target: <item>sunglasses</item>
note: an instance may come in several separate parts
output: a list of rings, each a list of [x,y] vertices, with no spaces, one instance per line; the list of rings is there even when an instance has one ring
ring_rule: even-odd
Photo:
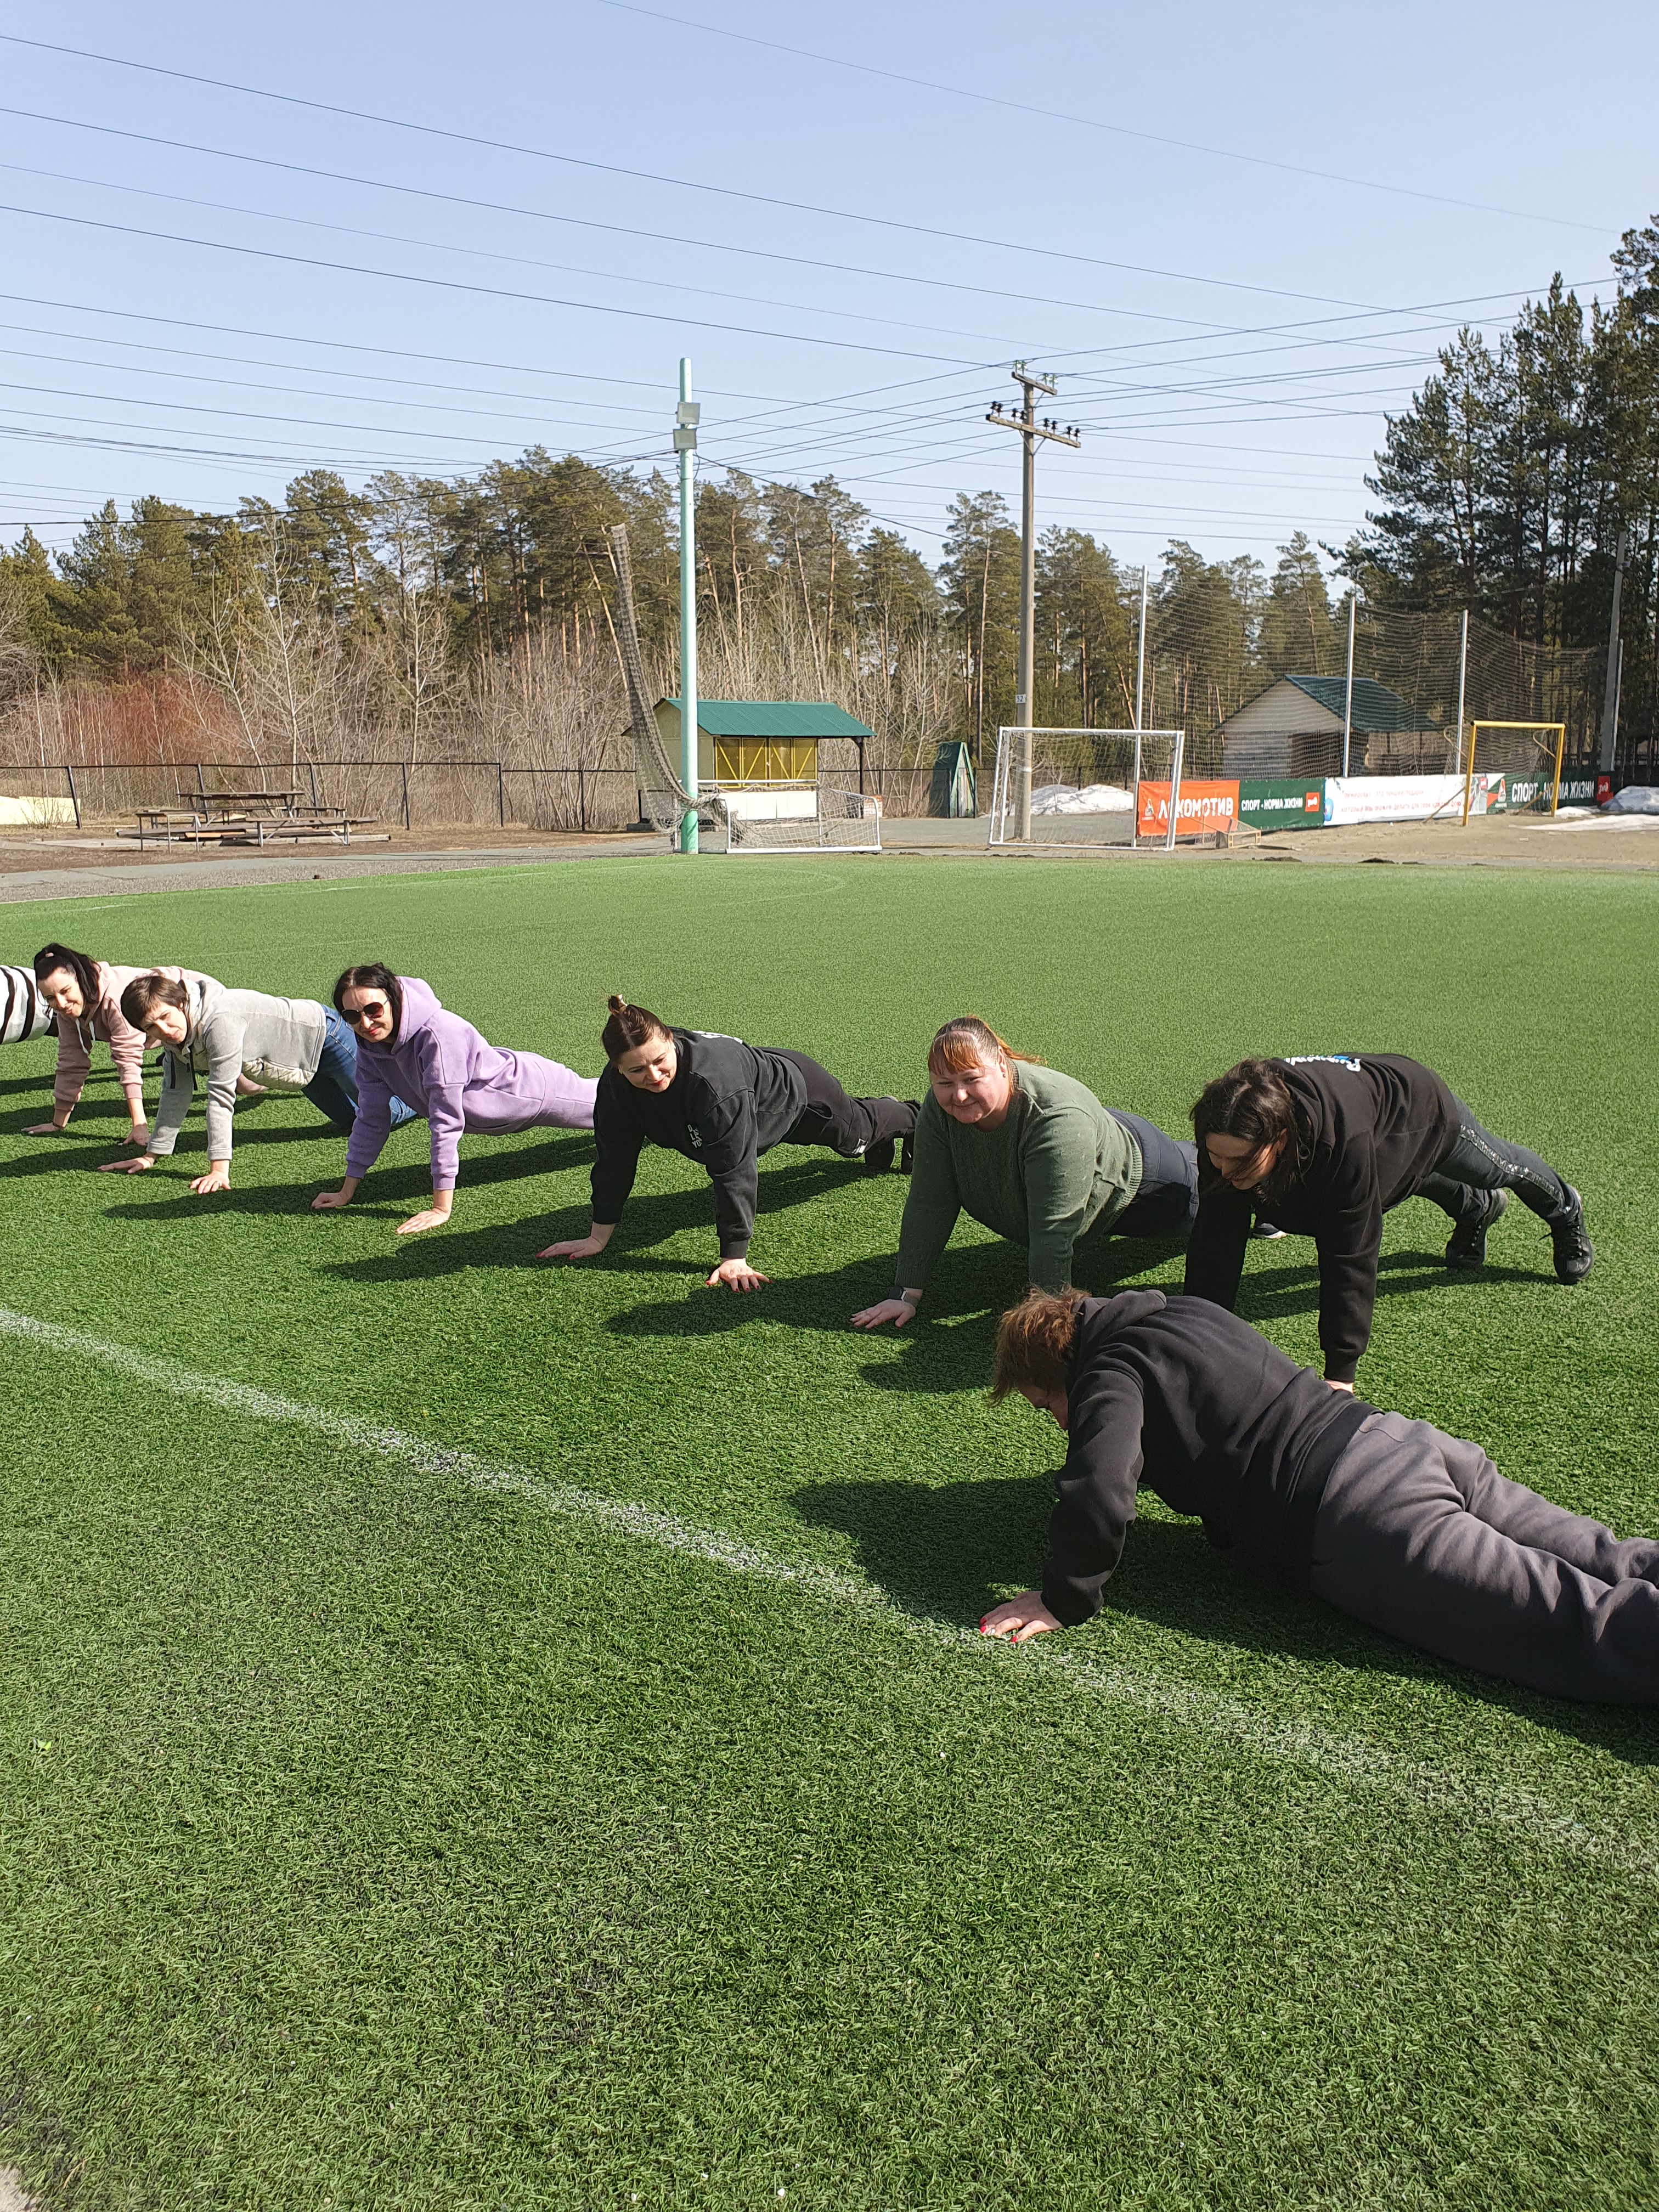
[[[390,1005],[386,1000],[370,1001],[355,1009],[342,1008],[342,1017],[347,1024],[355,1028],[360,1027],[366,1022],[378,1023],[390,1014]]]

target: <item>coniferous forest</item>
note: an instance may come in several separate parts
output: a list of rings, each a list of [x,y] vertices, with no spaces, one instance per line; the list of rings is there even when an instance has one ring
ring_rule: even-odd
[[[675,496],[670,478],[536,447],[459,479],[381,474],[356,487],[321,468],[297,476],[280,504],[248,497],[231,514],[192,513],[155,495],[101,508],[57,557],[28,532],[0,556],[0,712],[8,759],[498,759],[526,764],[619,760],[623,696],[614,641],[608,526],[629,525],[641,633],[662,689],[674,689],[678,592]],[[1626,233],[1613,258],[1617,294],[1587,307],[1558,281],[1498,337],[1463,331],[1403,413],[1389,418],[1364,528],[1340,548],[1291,534],[1271,570],[1252,556],[1213,561],[1173,538],[1149,581],[1147,720],[1206,732],[1276,672],[1335,673],[1344,653],[1343,593],[1352,585],[1368,610],[1455,618],[1466,608],[1483,632],[1576,669],[1577,696],[1598,703],[1617,546],[1626,532],[1621,744],[1650,747],[1659,709],[1659,220]],[[1018,520],[997,493],[960,493],[951,504],[936,567],[825,476],[807,487],[710,471],[698,489],[699,601],[704,696],[830,697],[871,723],[877,769],[925,766],[939,738],[964,737],[981,759],[1013,709],[1018,597]],[[1140,576],[1087,532],[1049,527],[1038,545],[1035,720],[1054,726],[1120,726],[1133,720]]]

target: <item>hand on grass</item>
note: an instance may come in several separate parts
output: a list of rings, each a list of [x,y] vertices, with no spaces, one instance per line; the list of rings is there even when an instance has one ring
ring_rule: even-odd
[[[889,1297],[856,1313],[851,1318],[851,1326],[860,1330],[872,1330],[890,1321],[901,1328],[915,1317],[917,1308],[908,1301]]]
[[[395,1233],[400,1237],[418,1234],[447,1223],[450,1217],[450,1206],[446,1200],[418,1212],[398,1224]]]
[[[29,1126],[23,1133],[33,1136],[61,1135],[65,1133],[67,1124],[55,1121],[49,1121],[45,1123]]]
[[[559,1242],[540,1250],[535,1256],[543,1259],[580,1259],[597,1255],[605,1249],[609,1239],[591,1233],[583,1237]]]
[[[147,1171],[157,1164],[155,1157],[147,1153],[137,1158],[120,1158],[100,1164],[99,1171],[132,1174]]]
[[[205,1195],[228,1189],[230,1182],[228,1162],[214,1162],[207,1173],[191,1179],[190,1188],[196,1195]]]
[[[325,1191],[318,1194],[312,1201],[312,1210],[332,1210],[343,1208],[349,1203],[351,1194],[344,1191]]]
[[[1064,1626],[1047,1607],[1037,1591],[1025,1591],[993,1608],[979,1623],[981,1634],[1005,1638],[1012,1644],[1022,1644],[1039,1634],[1060,1629]]]
[[[136,1120],[132,1123],[127,1136],[123,1139],[124,1143],[136,1147],[142,1152],[147,1150],[149,1133],[146,1123],[142,1120]]]
[[[714,1270],[706,1279],[705,1287],[723,1284],[735,1293],[744,1293],[755,1291],[772,1279],[751,1267],[746,1259],[732,1258],[721,1261]]]

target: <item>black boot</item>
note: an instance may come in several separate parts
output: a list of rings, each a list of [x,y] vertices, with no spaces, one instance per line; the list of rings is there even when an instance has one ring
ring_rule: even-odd
[[[1583,1199],[1574,1188],[1563,1184],[1567,1203],[1560,1212],[1547,1218],[1553,1239],[1554,1270],[1559,1281],[1568,1285],[1578,1284],[1589,1273],[1594,1260],[1594,1248],[1584,1230]]]
[[[1508,1203],[1508,1192],[1500,1188],[1474,1193],[1479,1203],[1479,1210],[1458,1223],[1444,1249],[1445,1265],[1455,1270],[1474,1270],[1485,1263],[1487,1231],[1503,1213]]]

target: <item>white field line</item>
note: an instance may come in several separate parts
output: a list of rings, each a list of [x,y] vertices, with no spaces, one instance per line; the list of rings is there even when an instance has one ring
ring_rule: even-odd
[[[1007,1664],[1003,1649],[969,1628],[905,1608],[870,1584],[810,1561],[790,1561],[658,1510],[558,1483],[380,1425],[189,1369],[181,1364],[0,1307],[0,1335],[88,1358],[181,1398],[198,1400],[246,1419],[297,1426],[358,1451],[403,1462],[423,1474],[525,1499],[548,1511],[744,1575],[795,1588],[841,1607],[854,1607],[940,1646],[975,1650]],[[1534,1793],[1425,1765],[1373,1743],[1307,1722],[1282,1720],[1238,1700],[1042,1643],[1024,1647],[1019,1658],[1116,1707],[1233,1741],[1255,1755],[1319,1773],[1341,1784],[1389,1790],[1424,1807],[1522,1832],[1540,1843],[1649,1880],[1659,1880],[1659,1850],[1652,1842],[1582,1820],[1569,1810]]]

